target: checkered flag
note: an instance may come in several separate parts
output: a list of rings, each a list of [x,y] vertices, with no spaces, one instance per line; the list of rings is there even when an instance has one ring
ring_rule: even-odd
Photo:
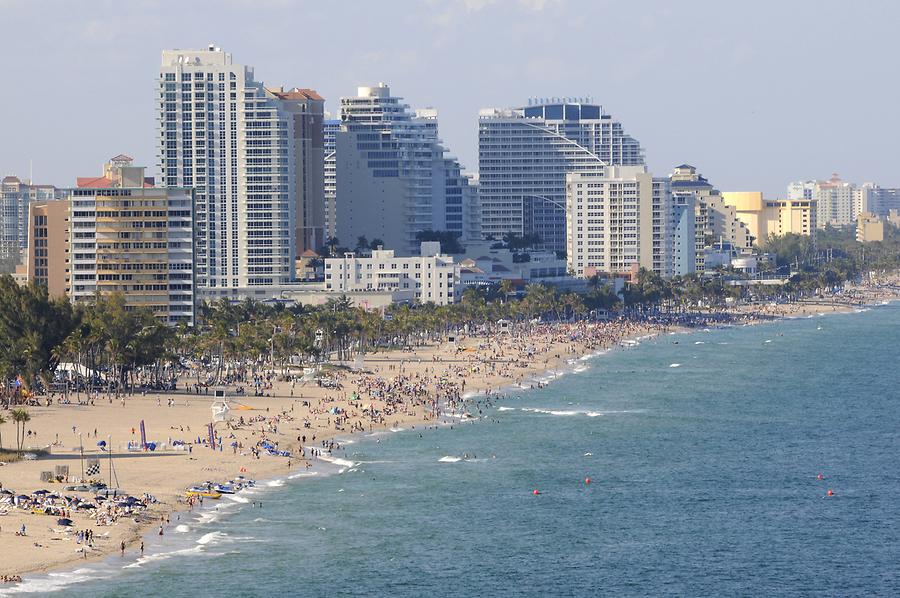
[[[100,467],[99,462],[89,463],[85,471],[87,476],[95,476],[100,474]]]

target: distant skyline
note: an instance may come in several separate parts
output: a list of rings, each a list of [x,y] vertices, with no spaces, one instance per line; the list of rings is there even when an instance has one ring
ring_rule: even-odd
[[[430,106],[439,110],[439,135],[468,172],[477,173],[477,115],[480,108],[522,106],[532,97],[591,97],[643,144],[651,172],[662,177],[680,163],[691,163],[720,190],[763,190],[767,196],[784,196],[790,180],[826,179],[837,171],[844,180],[900,187],[895,141],[900,133],[900,118],[894,104],[898,84],[892,83],[895,24],[900,16],[900,4],[884,1],[857,3],[818,1],[732,3],[707,1],[629,3],[597,0],[397,0],[389,2],[295,2],[287,0],[229,0],[188,2],[0,0],[0,49],[6,58],[4,92],[0,97],[0,175],[29,176],[29,160],[33,160],[35,182],[69,186],[116,154],[127,153],[156,176],[155,82],[163,49],[204,47],[211,42],[233,55],[235,62],[254,66],[256,78],[270,86],[311,87],[327,99],[326,109],[336,114],[341,96],[355,96],[357,86],[385,82],[413,108]]]

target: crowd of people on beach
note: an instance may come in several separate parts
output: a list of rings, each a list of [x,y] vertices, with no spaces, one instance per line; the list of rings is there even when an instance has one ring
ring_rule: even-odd
[[[225,380],[230,396],[244,396],[248,386],[261,401],[247,413],[237,413],[215,430],[212,444],[206,436],[193,434],[186,420],[178,420],[176,407],[190,407],[190,395],[210,393],[210,383],[181,380],[186,401],[177,396],[157,397],[157,406],[171,412],[167,426],[173,436],[186,433],[189,438],[169,438],[168,448],[216,447],[219,452],[228,447],[232,456],[256,460],[281,456],[289,469],[294,462],[310,467],[309,459],[329,456],[345,449],[344,443],[335,439],[384,427],[399,428],[401,421],[413,421],[426,426],[455,425],[475,414],[481,415],[511,388],[541,387],[540,373],[568,366],[584,356],[625,344],[631,339],[687,328],[710,328],[723,325],[756,323],[786,314],[781,305],[698,313],[636,313],[608,320],[589,319],[567,322],[522,321],[503,328],[491,325],[453,334],[454,341],[420,346],[382,358],[378,353],[365,361],[363,369],[330,368],[312,378],[241,368],[230,370]],[[122,519],[145,521],[141,514],[153,503],[152,497],[83,498],[46,492],[18,495],[7,492],[0,495],[0,510],[17,509],[73,521],[56,531],[84,547],[94,547],[94,528],[116,525]],[[71,405],[70,397],[55,395],[34,398],[38,405]],[[78,405],[90,408],[102,398],[99,392],[76,399]],[[267,396],[292,399],[288,407],[269,407],[265,400]],[[190,496],[185,503],[191,508],[202,502],[202,496]],[[25,438],[35,438],[38,432],[28,429]],[[127,395],[121,395],[122,405],[127,406]],[[18,534],[26,536],[24,524]],[[40,418],[31,425],[40,428]],[[78,442],[74,425],[71,432]],[[58,433],[54,445],[60,444]]]

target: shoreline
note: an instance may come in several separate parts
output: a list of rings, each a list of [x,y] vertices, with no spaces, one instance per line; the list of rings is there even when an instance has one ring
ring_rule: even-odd
[[[469,380],[477,381],[482,388],[469,388],[459,396],[461,404],[476,396],[507,394],[511,391],[539,387],[567,374],[577,371],[578,365],[610,352],[628,340],[644,340],[667,333],[685,333],[702,330],[702,327],[684,328],[665,326],[656,329],[652,326],[631,324],[634,328],[606,345],[593,347],[589,352],[584,345],[571,340],[567,342],[554,339],[533,360],[522,366],[518,377],[497,375],[496,364],[510,365],[510,361],[473,360],[467,363],[492,364],[491,371],[484,371]],[[13,572],[20,575],[27,573],[43,575],[62,570],[75,571],[83,564],[95,565],[114,556],[119,541],[125,541],[128,549],[127,563],[139,562],[134,557],[134,547],[142,541],[154,546],[152,531],[158,523],[146,521],[140,524],[129,525],[125,532],[117,536],[116,543],[95,552],[85,560],[80,554],[44,562],[31,567],[19,569]],[[441,361],[438,355],[451,355],[450,350],[440,344],[416,348],[412,356],[402,350],[374,354],[380,366],[404,366],[418,371],[443,368],[441,372],[433,372],[433,376],[446,375],[449,368],[460,361]],[[447,413],[437,419],[430,417],[427,408],[397,416],[395,422],[385,421],[381,425],[371,427],[362,434],[362,441],[378,433],[384,433],[401,422],[410,429],[418,425],[452,425],[460,420],[447,421]],[[844,305],[839,312],[832,303],[825,306],[794,304],[798,307],[793,313],[776,316],[753,317],[755,310],[748,313],[736,312],[738,318],[748,318],[754,324],[814,315],[858,311],[863,305]],[[283,486],[287,480],[320,475],[319,471],[299,470],[299,464],[285,472],[271,459],[266,464],[253,474],[258,487],[269,487],[270,482],[281,481]],[[167,517],[170,523],[165,527],[166,534],[175,533],[174,528],[181,523],[181,515],[192,512],[201,513],[208,510],[207,504],[202,511],[188,511],[181,500],[158,505],[152,510],[153,517]],[[361,438],[352,432],[321,429],[318,439],[342,443]],[[293,402],[307,399],[306,395],[296,398],[278,397],[258,399],[264,402],[277,400]],[[3,536],[12,536],[7,530],[7,517],[2,517],[0,523],[3,527]],[[469,337],[467,340],[491,343],[491,337]],[[5,480],[6,469],[20,465],[12,464],[0,469],[0,480]],[[8,552],[14,543],[1,541],[0,546]],[[339,473],[344,463],[334,463],[335,470],[328,474]],[[16,586],[0,585],[0,594]],[[377,373],[386,373],[394,369],[374,368]],[[13,574],[0,565],[0,574]],[[240,508],[239,500],[228,503]],[[173,395],[180,398],[197,395]],[[526,343],[536,339],[526,336]],[[552,325],[557,331],[563,326]],[[318,461],[329,462],[325,457]],[[316,447],[306,444],[307,449]],[[243,399],[250,403],[252,398]],[[542,363],[540,357],[545,357]]]

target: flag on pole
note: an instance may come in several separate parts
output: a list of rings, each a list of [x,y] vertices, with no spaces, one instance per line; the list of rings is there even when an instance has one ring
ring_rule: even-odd
[[[147,446],[145,426],[144,420],[140,421],[141,444],[142,450],[146,450]]]
[[[100,465],[98,459],[89,459],[88,464],[85,470],[85,476],[96,476],[100,474]]]

